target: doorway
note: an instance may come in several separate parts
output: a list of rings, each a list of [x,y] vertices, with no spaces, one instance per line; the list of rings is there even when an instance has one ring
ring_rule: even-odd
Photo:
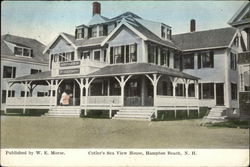
[[[223,106],[224,104],[224,83],[216,83],[216,105],[219,106]]]

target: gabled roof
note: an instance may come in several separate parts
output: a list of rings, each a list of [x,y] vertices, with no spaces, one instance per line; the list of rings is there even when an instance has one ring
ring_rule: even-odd
[[[245,2],[241,7],[229,21],[228,24],[232,26],[237,27],[243,25],[250,24],[250,2]]]
[[[122,13],[122,14],[110,19],[111,20],[120,20],[124,18],[135,18],[140,19],[142,18],[137,15],[131,12],[124,12],[126,13]]]
[[[125,26],[140,37],[141,38],[146,41],[150,41],[153,42],[166,46],[176,49],[178,49],[178,48],[172,41],[168,40],[164,40],[159,37],[145,27],[135,20],[131,19],[127,19],[123,18],[119,24],[107,37],[102,43],[102,45],[103,45],[123,26]]]
[[[163,74],[171,76],[176,77],[191,79],[197,80],[199,78],[174,69],[152,64],[146,63],[132,63],[128,64],[118,64],[106,66],[94,72],[87,75],[85,76],[88,77],[96,77],[113,76],[126,75],[153,74]]]
[[[54,37],[54,40],[48,45],[47,45],[43,52],[44,53],[46,53],[58,39],[61,37],[67,41],[68,43],[69,41],[69,44],[75,48],[76,48],[75,41],[75,37],[69,34],[63,32],[59,34],[58,35],[55,39]]]
[[[95,14],[91,19],[88,24],[88,26],[99,24],[105,23],[105,22],[109,21],[109,19],[105,17],[100,15],[101,14]]]
[[[1,57],[9,58],[14,59],[21,60],[25,60],[33,62],[44,63],[48,63],[48,59],[47,55],[44,55],[43,52],[45,45],[35,39],[17,36],[7,34],[1,36]],[[17,46],[30,48],[34,51],[33,52],[32,58],[20,57],[15,56],[13,51],[10,49],[6,43],[7,42],[11,43]]]
[[[224,48],[229,47],[230,44],[237,31],[237,29],[230,27],[226,28],[216,29],[211,30],[201,31],[187,33],[181,34],[173,35],[173,42],[183,50],[183,51],[200,50],[212,48]]]

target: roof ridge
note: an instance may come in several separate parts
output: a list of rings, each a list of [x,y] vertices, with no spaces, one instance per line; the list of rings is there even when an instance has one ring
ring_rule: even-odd
[[[178,34],[173,34],[173,36],[179,35],[190,34],[199,33],[203,32],[212,31],[226,29],[231,29],[238,30],[236,28],[232,27],[229,26],[229,27],[216,28],[214,29],[203,30],[191,32],[182,33]]]

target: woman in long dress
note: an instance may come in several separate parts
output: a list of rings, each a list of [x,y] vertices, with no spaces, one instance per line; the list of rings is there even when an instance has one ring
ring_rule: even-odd
[[[61,96],[60,103],[61,105],[65,106],[69,105],[70,96],[65,92],[63,92]]]

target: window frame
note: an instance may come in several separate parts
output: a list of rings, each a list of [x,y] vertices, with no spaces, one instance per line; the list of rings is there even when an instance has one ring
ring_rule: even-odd
[[[237,85],[238,87],[237,83],[235,83],[231,82],[231,100],[237,100],[238,98],[238,88]]]
[[[12,66],[3,66],[3,71],[2,69],[3,72],[3,76],[2,74],[3,78],[16,78],[16,67]],[[11,69],[11,70],[10,74],[11,72],[10,77],[5,75],[8,75],[4,72],[8,69],[5,68],[7,68]]]
[[[101,49],[96,49],[98,50],[93,50],[93,60],[96,61],[101,61]],[[99,52],[99,60],[95,59],[95,55],[96,57],[95,53],[98,52]]]
[[[32,49],[27,47],[19,46],[15,45],[17,46],[14,46],[14,55],[17,56],[25,57],[30,58],[32,57],[32,53],[33,53]],[[29,55],[25,56],[27,55],[24,55],[24,50],[28,50],[29,51]],[[16,51],[18,49],[22,50],[20,52],[20,54],[17,54]]]
[[[212,51],[208,51],[198,52],[197,56],[198,58],[197,57],[198,64],[197,62],[198,66],[198,69],[205,68],[214,68],[214,51],[210,50]],[[209,61],[205,62],[204,61],[208,60],[205,58],[209,57]],[[210,65],[206,65],[205,63],[211,63]]]
[[[230,69],[232,70],[236,70],[237,68],[237,54],[233,52],[230,52]]]
[[[194,69],[194,53],[188,53],[190,54],[185,54],[182,56],[183,60],[183,69]],[[189,61],[191,62],[188,62]]]

